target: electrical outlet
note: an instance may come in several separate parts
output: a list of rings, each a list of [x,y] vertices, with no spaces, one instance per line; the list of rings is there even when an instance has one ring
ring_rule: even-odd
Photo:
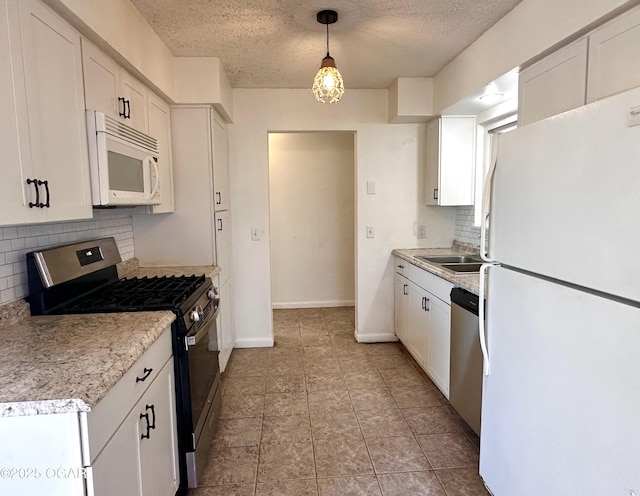
[[[417,238],[420,239],[425,239],[427,236],[427,232],[426,225],[418,225],[417,228]]]
[[[372,226],[366,226],[366,238],[374,238],[374,227]]]

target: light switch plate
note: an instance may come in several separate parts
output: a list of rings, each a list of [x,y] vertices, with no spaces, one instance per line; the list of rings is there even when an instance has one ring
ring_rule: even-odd
[[[418,225],[417,228],[417,238],[420,239],[425,239],[427,236],[427,232],[426,225]]]
[[[376,186],[375,181],[367,181],[366,186],[367,184],[367,194],[370,195],[375,195],[376,193]]]
[[[257,241],[260,240],[260,232],[259,228],[251,228],[251,238],[253,241]]]
[[[374,227],[372,226],[366,226],[366,238],[374,238]]]

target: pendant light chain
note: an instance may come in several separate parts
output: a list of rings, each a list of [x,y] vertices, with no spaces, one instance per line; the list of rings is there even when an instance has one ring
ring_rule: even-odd
[[[329,56],[329,24],[326,24],[326,34],[327,52],[327,56]]]

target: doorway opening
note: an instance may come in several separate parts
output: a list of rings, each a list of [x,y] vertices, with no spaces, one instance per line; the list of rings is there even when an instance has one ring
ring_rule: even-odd
[[[269,133],[269,185],[271,282],[272,306],[273,310],[353,307],[355,303],[355,226],[356,222],[355,167],[355,131],[321,131],[317,132],[285,132]]]

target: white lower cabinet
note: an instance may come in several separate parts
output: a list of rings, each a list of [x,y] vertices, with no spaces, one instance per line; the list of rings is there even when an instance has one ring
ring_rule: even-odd
[[[220,287],[220,299],[221,303],[220,310],[216,323],[218,335],[219,357],[220,371],[224,372],[227,363],[230,357],[235,341],[235,337],[232,324],[232,281],[229,280]]]
[[[451,308],[449,294],[454,285],[441,278],[409,264],[397,258],[395,267],[408,266],[408,270],[396,269],[395,278],[395,330],[397,336],[418,363],[447,398],[449,394],[450,329]]]
[[[412,282],[409,282],[408,291],[408,325],[406,346],[421,367],[425,368],[425,361],[428,356],[429,336],[429,318],[428,307],[430,294]]]
[[[176,416],[173,359],[170,359],[156,377],[153,382],[128,415],[92,465],[94,496],[106,496],[127,494],[133,496],[174,496],[178,486]]]
[[[0,438],[5,449],[0,450],[0,467],[4,470],[0,479],[0,494],[16,496],[175,496],[179,483],[174,369],[171,347],[171,331],[169,327],[90,412],[30,415],[0,418]]]
[[[407,278],[396,272],[394,282],[394,295],[395,311],[395,334],[403,343],[407,341],[408,333],[408,288],[409,282]]]

